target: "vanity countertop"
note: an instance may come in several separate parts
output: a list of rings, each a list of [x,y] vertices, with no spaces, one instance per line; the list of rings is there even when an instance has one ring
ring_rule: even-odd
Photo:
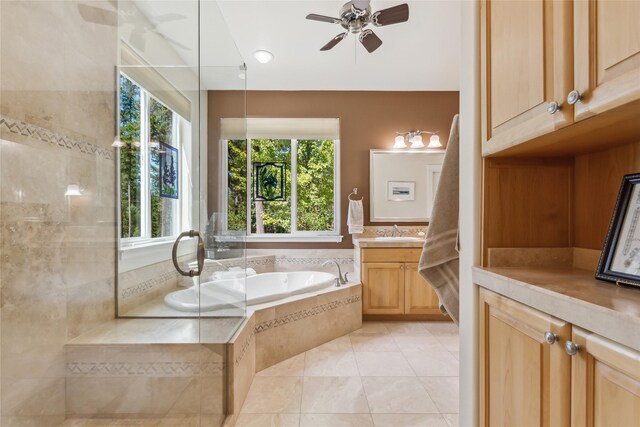
[[[624,287],[595,279],[593,271],[571,267],[542,268],[520,267],[480,268],[475,266],[472,280],[478,285],[585,329],[632,348],[640,352],[640,289]]]
[[[422,248],[424,244],[424,238],[412,237],[399,237],[395,238],[391,237],[366,237],[364,238],[354,238],[353,243],[356,248]]]

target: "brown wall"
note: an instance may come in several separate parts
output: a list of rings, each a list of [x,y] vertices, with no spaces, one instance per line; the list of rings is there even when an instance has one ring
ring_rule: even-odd
[[[251,91],[246,93],[246,113],[248,117],[277,117],[295,118],[300,117],[339,118],[341,138],[341,195],[342,199],[341,226],[342,233],[345,237],[342,244],[311,244],[315,248],[351,248],[351,240],[346,233],[346,199],[355,186],[364,198],[365,224],[369,226],[369,149],[391,149],[397,131],[422,130],[437,131],[444,145],[447,141],[452,119],[459,109],[459,92],[380,92],[358,91]],[[242,117],[244,110],[244,97],[241,91],[210,91],[208,103],[209,155],[208,168],[209,172],[208,187],[209,213],[216,210],[218,183],[219,126],[220,118]],[[250,247],[293,248],[310,246],[306,244],[255,244]]]

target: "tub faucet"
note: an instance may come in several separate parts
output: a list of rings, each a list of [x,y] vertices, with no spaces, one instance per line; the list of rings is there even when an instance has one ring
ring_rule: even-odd
[[[322,264],[322,268],[331,263],[334,263],[336,266],[338,270],[338,274],[337,281],[340,285],[343,285],[347,283],[346,279],[346,275],[343,277],[340,266],[337,261],[333,260],[327,260]]]

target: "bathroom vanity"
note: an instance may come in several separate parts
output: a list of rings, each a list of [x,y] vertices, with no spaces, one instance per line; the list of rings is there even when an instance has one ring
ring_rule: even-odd
[[[359,276],[362,284],[362,310],[364,319],[414,319],[449,320],[439,311],[439,300],[435,292],[420,274],[418,270],[418,265],[424,240],[417,237],[372,237],[368,238],[354,239],[356,272]]]

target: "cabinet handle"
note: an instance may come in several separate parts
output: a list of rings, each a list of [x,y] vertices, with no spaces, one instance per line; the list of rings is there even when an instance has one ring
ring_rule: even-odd
[[[544,339],[547,344],[552,345],[558,340],[558,335],[555,334],[549,331],[548,331],[544,333]]]
[[[575,104],[582,99],[582,96],[579,91],[575,90],[572,90],[567,96],[567,103],[571,105]]]
[[[404,264],[403,266],[402,264],[400,267],[400,270],[404,270],[405,268]]]
[[[568,355],[573,356],[577,354],[580,351],[581,347],[577,344],[571,341],[566,341],[565,345],[565,349]]]
[[[547,107],[547,112],[552,115],[559,111],[561,109],[560,105],[557,102],[553,101],[549,103]]]

